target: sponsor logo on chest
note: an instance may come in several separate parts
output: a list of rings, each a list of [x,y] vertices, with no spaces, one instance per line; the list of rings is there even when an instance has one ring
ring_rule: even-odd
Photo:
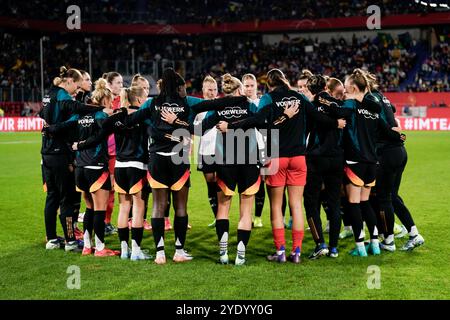
[[[285,109],[289,107],[299,106],[300,108],[301,102],[298,98],[294,97],[284,97],[281,101],[275,102],[275,105],[278,107]]]
[[[180,105],[173,103],[174,104],[166,103],[165,103],[160,106],[156,106],[156,109],[161,112],[162,111],[172,112],[176,114],[181,113],[182,113],[185,111],[185,107],[183,106],[178,106]]]
[[[358,114],[365,116],[363,117],[367,119],[375,120],[379,118],[379,114],[373,113],[365,109],[359,109],[357,110]]]
[[[86,116],[79,120],[78,119],[78,124],[82,126],[83,127],[89,127],[94,123],[95,119],[91,116]]]
[[[240,108],[241,107],[230,107],[232,108],[227,108],[223,110],[219,111],[218,110],[218,115],[221,116],[222,116],[228,119],[235,118],[239,118],[243,115],[247,115],[248,114],[248,110]]]

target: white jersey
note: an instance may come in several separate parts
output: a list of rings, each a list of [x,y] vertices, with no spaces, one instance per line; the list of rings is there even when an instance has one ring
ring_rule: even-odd
[[[264,150],[265,144],[264,138],[262,135],[257,129],[255,129],[256,133],[256,137],[258,146],[258,149],[262,150],[263,148]],[[258,97],[254,100],[249,99],[250,102],[254,104],[258,107],[259,105],[260,97],[259,99]]]
[[[217,130],[216,128],[212,128],[206,132],[200,139],[199,148],[199,154],[204,155],[214,155],[215,153],[215,149],[217,134]],[[206,116],[207,112],[198,113],[194,120],[194,125],[198,125],[203,121]]]

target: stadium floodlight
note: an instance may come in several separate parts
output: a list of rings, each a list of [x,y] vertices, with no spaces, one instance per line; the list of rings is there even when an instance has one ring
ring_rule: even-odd
[[[49,38],[45,36],[44,36],[40,38],[40,59],[41,77],[41,96],[43,99],[44,93],[44,78],[43,57],[44,54],[43,49],[43,42],[49,40]]]
[[[132,38],[130,38],[129,41],[128,41],[131,46],[131,53],[132,73],[135,74],[135,51],[134,44],[135,40]]]

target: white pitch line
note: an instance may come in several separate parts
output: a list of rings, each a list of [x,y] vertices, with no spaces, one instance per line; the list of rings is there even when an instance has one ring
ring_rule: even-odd
[[[23,144],[28,143],[39,143],[40,141],[25,140],[23,141],[9,141],[1,142],[0,140],[0,144],[20,144],[25,143]]]

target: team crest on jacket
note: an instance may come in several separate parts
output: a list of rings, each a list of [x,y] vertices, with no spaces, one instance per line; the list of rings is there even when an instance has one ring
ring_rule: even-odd
[[[219,116],[222,116],[226,118],[226,119],[239,118],[240,118],[241,115],[247,115],[248,113],[248,111],[239,107],[231,107],[229,108],[225,108],[224,110],[218,111]]]
[[[301,102],[297,97],[291,96],[293,97],[284,97],[281,101],[275,102],[276,106],[281,108],[285,109],[289,107],[299,106],[300,108]]]
[[[161,112],[162,111],[172,112],[176,114],[184,112],[184,106],[179,106],[178,104],[174,103],[164,103],[160,106],[156,106],[156,109]]]

